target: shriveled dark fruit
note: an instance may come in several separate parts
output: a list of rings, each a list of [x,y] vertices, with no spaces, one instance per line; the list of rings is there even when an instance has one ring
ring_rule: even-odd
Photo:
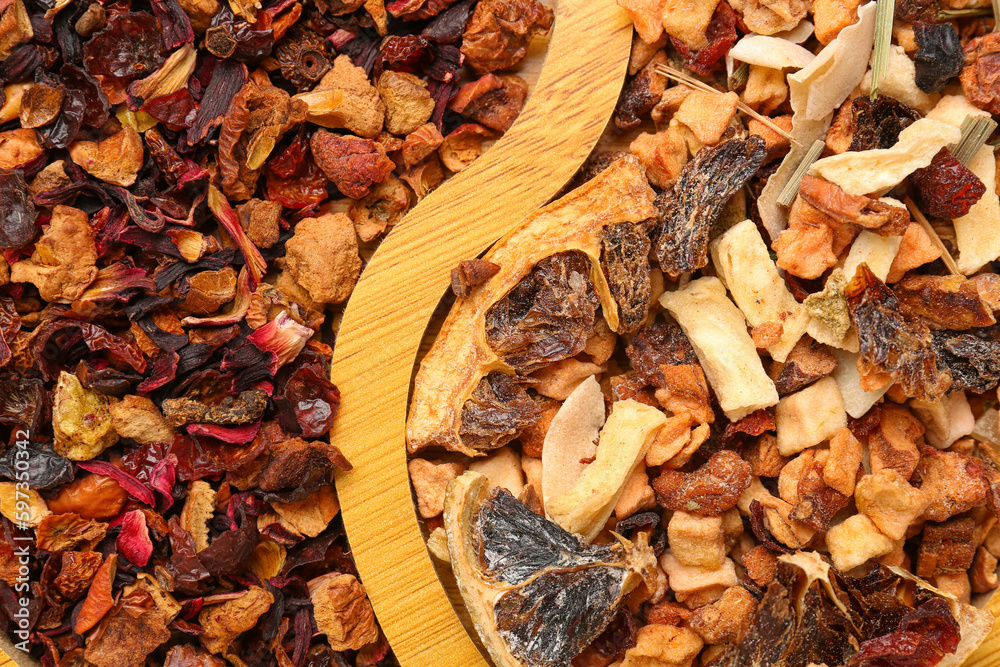
[[[851,105],[853,136],[849,150],[856,151],[891,148],[898,140],[900,132],[921,117],[918,112],[896,99],[885,95],[880,95],[873,101],[867,95],[854,98]]]
[[[947,369],[940,367],[930,331],[927,325],[904,313],[895,295],[863,262],[845,290],[851,318],[858,332],[860,351],[859,370],[862,370],[862,383],[866,373],[885,373],[900,383],[906,396],[922,399],[933,400],[941,396],[951,387],[952,378]]]
[[[767,154],[765,142],[760,136],[752,135],[745,139],[734,138],[712,147],[703,148],[684,168],[674,188],[658,197],[656,204],[660,212],[657,224],[656,256],[664,273],[675,279],[681,274],[703,268],[708,262],[709,232],[718,219],[730,197],[744,186],[764,162]]]
[[[666,386],[661,366],[666,365],[674,366],[700,364],[690,341],[678,325],[674,322],[656,321],[641,328],[626,348],[626,353],[638,378],[647,384],[662,387]]]
[[[951,373],[953,381],[952,390],[968,389],[979,393],[995,388],[1000,380],[1000,341],[992,340],[977,336],[972,333],[961,333],[950,331],[934,331],[932,345],[941,365]]]
[[[618,306],[620,322],[618,333],[623,334],[635,333],[646,320],[651,294],[649,258],[650,242],[648,236],[640,226],[629,222],[625,222],[607,227],[603,230],[601,264],[612,295]]]
[[[913,25],[914,38],[917,44],[917,51],[914,57],[915,67],[915,83],[923,92],[932,94],[941,92],[950,80],[960,74],[964,65],[964,58],[961,41],[954,24],[950,22],[934,23],[915,21]]]
[[[493,372],[484,377],[463,407],[461,418],[460,436],[464,444],[476,450],[490,450],[498,448],[515,438],[524,429],[536,423],[541,416],[539,406],[526,392],[524,386],[513,377],[499,372]]]
[[[621,537],[619,543],[605,546],[584,546],[576,537],[526,508],[503,488],[490,491],[487,477],[468,471],[449,483],[445,502],[444,521],[452,565],[462,596],[482,641],[499,667],[566,666],[603,632],[615,618],[623,598],[641,582],[651,585],[656,566],[655,555],[642,536],[635,544]]]
[[[599,300],[590,276],[590,262],[582,252],[572,251],[553,255],[539,262],[531,274],[522,279],[506,296],[490,308],[486,315],[486,341],[504,361],[521,374],[528,374],[544,365],[576,355],[585,347],[587,338],[594,325]]]
[[[915,188],[923,211],[929,216],[951,220],[967,215],[972,206],[979,201],[987,189],[980,178],[951,154],[947,148],[942,148],[928,167],[916,170],[911,176],[910,181]]]

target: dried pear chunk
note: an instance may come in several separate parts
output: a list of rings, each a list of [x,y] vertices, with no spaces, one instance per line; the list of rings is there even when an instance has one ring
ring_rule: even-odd
[[[487,341],[487,313],[543,261],[552,256],[573,251],[586,256],[589,264],[588,273],[608,325],[615,332],[620,326],[619,308],[612,295],[600,263],[604,228],[624,222],[638,223],[656,216],[655,194],[649,186],[641,163],[633,156],[626,156],[612,164],[593,179],[537,212],[496,244],[483,258],[501,267],[499,272],[452,308],[434,344],[421,363],[415,381],[407,429],[407,444],[411,453],[432,445],[472,456],[479,455],[475,443],[466,443],[461,435],[463,409],[484,376],[495,371],[512,375],[515,371]]]
[[[682,289],[662,294],[660,301],[678,323],[690,341],[724,412],[731,421],[736,421],[755,411],[778,403],[779,397],[774,383],[766,374],[754,343],[747,331],[744,314],[726,297],[726,288],[717,277],[703,277],[693,281]]]
[[[590,543],[604,527],[637,464],[643,460],[655,436],[666,421],[666,416],[659,410],[630,399],[614,403],[612,410],[601,432],[594,462],[588,465],[574,485],[563,494],[547,500],[545,507],[550,519],[568,531],[581,536],[585,542]]]
[[[566,531],[529,510],[503,489],[490,490],[486,477],[469,471],[449,483],[443,516],[451,561],[465,604],[481,638],[498,667],[570,667],[571,661],[610,624],[625,596],[643,580],[652,585],[657,560],[645,541],[630,542],[620,537],[620,543],[604,546],[586,546]]]
[[[570,357],[582,352],[596,321],[596,311],[600,303],[590,277],[590,263],[587,255],[578,251],[569,251],[554,255],[543,260],[503,298],[490,308],[486,315],[486,341],[506,364],[523,376],[550,364]]]

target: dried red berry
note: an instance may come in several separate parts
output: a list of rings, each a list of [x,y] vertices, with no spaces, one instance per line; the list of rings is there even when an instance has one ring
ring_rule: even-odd
[[[924,212],[930,216],[945,219],[954,219],[966,215],[974,204],[982,197],[986,190],[985,186],[977,176],[950,153],[947,148],[942,148],[928,167],[916,170],[911,177],[911,183],[915,186]]]

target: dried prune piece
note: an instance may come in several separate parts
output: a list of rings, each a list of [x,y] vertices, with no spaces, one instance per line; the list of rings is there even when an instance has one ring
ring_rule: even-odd
[[[942,148],[926,168],[917,169],[911,176],[910,180],[915,188],[922,209],[928,216],[951,220],[966,215],[974,204],[980,200],[987,189],[979,177],[953,156],[947,148]]]
[[[967,389],[980,393],[993,389],[1000,381],[1000,342],[984,339],[969,333],[958,334],[952,331],[933,331],[933,348],[939,359],[939,363],[951,373],[953,380],[952,389],[956,391]]]
[[[523,429],[536,423],[541,416],[539,405],[530,398],[524,388],[515,378],[500,372],[493,372],[483,378],[462,409],[460,435],[464,444],[476,450],[492,450],[500,447],[516,437]]]
[[[972,104],[993,114],[1000,114],[1000,33],[991,33],[968,40],[963,49],[965,65],[960,74],[960,81],[965,95]]]
[[[638,378],[648,385],[653,385],[661,388],[666,386],[660,366],[665,365],[677,366],[699,364],[695,351],[680,326],[676,323],[659,320],[640,329],[626,348],[626,353]]]
[[[888,149],[897,143],[900,132],[921,117],[918,112],[896,99],[885,95],[880,95],[873,101],[867,96],[860,96],[852,100],[851,108],[853,135],[849,151],[859,151],[874,149]]]
[[[27,482],[29,489],[51,489],[73,481],[75,475],[73,465],[68,459],[55,453],[50,445],[30,442],[24,447],[11,447],[0,459],[0,476],[13,481],[19,480]]]
[[[888,374],[900,384],[905,395],[924,400],[933,400],[943,395],[952,385],[952,374],[945,368],[940,367],[930,331],[926,324],[905,315],[894,293],[863,262],[845,290],[851,318],[859,335],[860,356],[858,364],[863,377],[871,372]]]
[[[0,169],[0,249],[18,249],[29,243],[35,236],[38,230],[35,224],[36,212],[22,172],[17,170]]]
[[[131,80],[151,73],[163,63],[161,32],[154,15],[143,12],[128,12],[110,16],[105,27],[84,44],[82,51],[85,67],[90,74]]]
[[[954,24],[950,22],[934,23],[915,21],[912,26],[918,50],[914,56],[916,85],[924,92],[929,94],[940,93],[951,79],[959,75],[964,65],[964,58],[961,41]]]
[[[736,28],[739,18],[728,2],[722,0],[717,6],[705,34],[709,44],[693,53],[682,40],[671,37],[671,43],[684,60],[683,66],[699,75],[706,76],[711,75],[716,64],[725,56],[736,41],[738,35]]]
[[[590,261],[583,252],[570,251],[551,256],[539,262],[530,274],[523,279],[487,312],[485,326],[487,343],[507,364],[521,374],[528,374],[547,364],[573,356],[582,351],[595,322],[599,299],[590,276]]]
[[[735,506],[738,498],[750,485],[752,478],[752,467],[734,451],[725,450],[716,453],[703,465],[693,472],[684,473],[673,470],[664,470],[652,483],[658,504],[668,509],[708,516],[717,516]]]
[[[497,664],[539,667],[546,665],[566,665],[604,632],[615,619],[623,597],[642,581],[651,580],[656,559],[642,534],[635,544],[622,538],[616,545],[585,546],[574,536],[526,508],[501,487],[491,492],[486,477],[469,471],[451,483],[445,503],[445,524],[453,566],[460,588],[479,634]]]
[[[682,273],[700,269],[708,263],[708,249],[709,233],[731,196],[745,185],[761,165],[766,157],[766,144],[760,136],[752,135],[745,139],[733,138],[714,147],[705,147],[685,166],[672,190],[659,196],[656,203],[660,213],[658,219],[658,235],[655,248],[660,267],[666,274],[675,279]]]
[[[0,424],[18,424],[29,430],[30,433],[37,433],[42,420],[46,413],[46,398],[47,394],[43,382],[36,378],[20,377],[16,375],[5,374],[0,377]]]
[[[635,333],[642,325],[647,317],[651,293],[649,258],[650,240],[642,227],[633,223],[624,222],[606,227],[602,231],[602,244],[601,265],[611,293],[617,305],[620,324],[618,330],[619,334]]]

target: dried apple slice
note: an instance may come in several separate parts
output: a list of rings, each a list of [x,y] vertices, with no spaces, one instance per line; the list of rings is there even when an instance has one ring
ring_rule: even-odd
[[[450,481],[445,502],[444,521],[452,567],[468,611],[483,642],[498,667],[525,667],[567,665],[609,625],[624,597],[644,580],[652,587],[656,564],[654,553],[642,539],[634,544],[620,537],[620,543],[604,546],[583,546],[577,538],[528,509],[502,488],[489,492],[488,479],[470,471]]]
[[[589,464],[573,485],[560,495],[546,499],[546,510],[550,518],[563,528],[582,537],[585,542],[590,543],[604,527],[624,489],[634,468],[643,459],[657,433],[666,421],[664,412],[631,399],[615,403],[601,433],[595,461]],[[545,473],[545,465],[543,460],[543,476]]]
[[[557,291],[552,296],[563,308],[584,307],[593,308],[598,302],[612,331],[620,330],[619,310],[602,263],[606,227],[623,223],[638,223],[655,216],[654,197],[638,159],[630,155],[612,164],[595,178],[529,217],[524,223],[498,242],[483,258],[500,266],[499,272],[452,308],[436,341],[421,364],[416,377],[407,428],[407,446],[411,453],[433,445],[472,456],[481,455],[478,450],[499,447],[506,442],[471,439],[464,443],[461,433],[463,408],[488,374],[512,375],[517,370],[523,374],[538,369],[537,360],[521,357],[508,339],[502,355],[490,343],[487,324],[488,318],[502,326],[504,313],[492,308],[508,295],[521,296],[514,288],[529,289],[533,286],[521,282],[545,260],[548,273],[539,277],[539,282],[551,281],[550,274],[569,272],[572,291],[564,297]],[[494,415],[500,410],[495,403],[478,402],[484,411]],[[589,272],[589,285],[582,285],[577,268]],[[549,354],[544,360],[545,364],[565,357]],[[518,305],[513,298],[500,306],[510,309]],[[645,293],[641,290],[620,290],[616,293]]]

